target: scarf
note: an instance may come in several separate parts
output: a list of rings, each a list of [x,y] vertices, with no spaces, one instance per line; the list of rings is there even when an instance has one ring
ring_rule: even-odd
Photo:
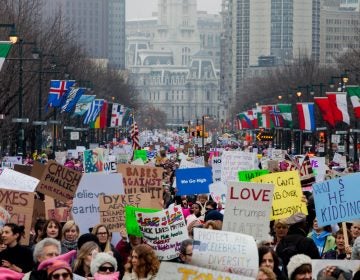
[[[77,250],[77,241],[79,240],[72,241],[64,240],[63,239],[62,244],[63,249],[65,249],[63,253],[69,252],[69,251],[73,250]]]

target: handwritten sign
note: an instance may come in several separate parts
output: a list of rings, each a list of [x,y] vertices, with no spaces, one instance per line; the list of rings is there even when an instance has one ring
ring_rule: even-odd
[[[342,276],[340,272],[338,279],[353,279],[353,275],[358,269],[360,265],[360,260],[337,260],[329,259],[325,260],[313,259],[311,264],[312,268],[312,279],[321,279],[325,278],[326,273],[329,273],[325,270],[329,267],[334,267],[342,272]]]
[[[252,170],[258,168],[256,154],[254,153],[238,151],[224,151],[221,158],[222,163],[221,174],[221,181],[225,182],[230,181],[237,181],[238,175],[238,171],[243,170]]]
[[[239,180],[239,181],[244,182],[250,182],[253,178],[268,174],[269,174],[269,170],[265,170],[263,169],[261,170],[254,170],[240,171],[238,172]]]
[[[71,213],[70,209],[66,204],[65,202],[56,200],[49,196],[45,196],[45,215],[46,219],[54,219],[60,222],[65,222],[71,219]]]
[[[212,198],[216,203],[221,203],[224,207],[226,203],[226,199],[227,187],[224,183],[220,181],[221,182],[216,182],[209,185],[209,191]]]
[[[82,173],[66,167],[62,165],[57,163],[56,161],[51,160],[45,165],[45,169],[40,182],[37,187],[37,191],[50,196],[61,201],[65,202],[73,198],[76,192],[78,186],[82,177]]]
[[[126,222],[125,220],[126,230],[129,236],[130,235],[141,237],[143,236],[138,225],[136,217],[136,212],[148,213],[152,213],[160,211],[158,209],[140,208],[129,205],[125,205],[125,212]]]
[[[144,163],[145,162],[147,161],[147,151],[145,150],[135,150],[134,153],[134,160],[138,159],[142,159]]]
[[[271,183],[275,185],[273,196],[271,216],[270,218],[271,220],[280,219],[286,218],[298,212],[304,213],[306,215],[308,214],[307,209],[305,202],[302,202],[302,193],[300,180],[298,171],[290,171],[284,172],[273,173],[266,175],[260,176],[252,179],[251,182],[266,183]]]
[[[324,181],[326,173],[326,170],[325,157],[311,157],[310,159],[312,170],[313,168],[314,173],[316,173],[316,182],[320,182]]]
[[[25,228],[25,237],[22,238],[21,242],[26,245],[29,244],[30,233],[32,221],[33,208],[34,202],[34,192],[26,192],[14,190],[4,189],[0,189],[0,206],[4,208],[10,215],[10,221],[19,225],[23,225]]]
[[[21,173],[8,168],[5,168],[0,175],[0,188],[7,189],[17,190],[22,191],[33,192],[38,184],[39,180],[35,178]]]
[[[177,195],[183,195],[198,194],[209,193],[209,186],[212,182],[212,173],[211,169],[206,167],[198,168],[176,169],[176,185],[178,189]]]
[[[188,239],[188,233],[186,224],[181,207],[175,206],[158,212],[150,213],[136,212],[137,222],[143,235],[144,242],[152,247],[160,260],[170,260],[178,257],[181,243],[184,239]]]
[[[212,174],[213,182],[217,182],[221,181],[221,157],[215,157],[215,156],[211,158]]]
[[[117,171],[117,165],[115,161],[104,161],[104,165],[103,168],[104,172],[109,173],[116,173]]]
[[[329,225],[340,222],[359,219],[360,207],[360,194],[358,184],[360,177],[360,173],[354,173],[354,174],[341,177],[319,183],[313,184],[313,191],[316,213],[319,226]]]
[[[122,199],[121,195],[99,195],[100,217],[100,223],[107,225],[108,229],[112,232],[119,232],[126,233],[125,226],[125,215],[124,210],[125,204]]]
[[[226,231],[237,232],[247,234],[253,236],[257,240],[264,240],[268,237],[269,225],[269,219],[271,210],[272,198],[274,188],[274,184],[265,184],[242,182],[228,182],[227,196],[226,201],[227,201],[226,210],[224,214],[223,228],[222,229]]]
[[[123,183],[126,196],[127,195],[134,195],[141,200],[139,202],[139,207],[158,209],[162,209],[162,197],[163,193],[162,180],[163,169],[158,167],[154,167],[143,165],[141,166],[137,165],[123,164],[119,164],[117,168],[118,172],[122,174],[123,178]],[[146,195],[150,193],[150,196]]]
[[[225,272],[213,270],[195,266],[185,264],[168,262],[161,262],[159,270],[157,274],[157,279],[175,280],[184,279],[188,280],[205,279],[213,280],[217,279],[218,280],[252,280],[255,278],[252,278],[240,275],[232,274]]]
[[[249,277],[256,277],[258,270],[258,250],[254,238],[251,236],[238,233],[198,228],[194,228],[194,241],[193,249],[192,264],[202,267],[225,272],[228,271],[232,271],[233,273]]]
[[[14,166],[14,170],[21,173],[26,175],[31,176],[31,174],[32,166],[28,165],[24,165],[16,164]]]

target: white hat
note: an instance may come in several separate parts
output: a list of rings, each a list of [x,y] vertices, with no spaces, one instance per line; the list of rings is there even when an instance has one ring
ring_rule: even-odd
[[[94,252],[92,256],[92,262],[91,260],[90,270],[92,275],[95,275],[96,272],[98,272],[99,267],[106,263],[110,263],[115,269],[116,272],[117,270],[117,262],[115,258],[113,257],[111,253],[107,253],[103,252],[99,253],[98,252]]]
[[[287,266],[288,275],[288,279],[291,279],[291,277],[294,271],[302,265],[305,264],[310,264],[311,266],[312,261],[310,257],[306,255],[302,254],[297,254],[290,258],[290,260]]]

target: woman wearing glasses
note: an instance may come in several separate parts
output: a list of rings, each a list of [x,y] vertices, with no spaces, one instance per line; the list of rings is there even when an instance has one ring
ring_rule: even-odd
[[[156,275],[158,271],[160,265],[159,261],[154,252],[152,248],[148,245],[144,244],[140,244],[134,248],[131,254],[131,258],[125,266],[125,274],[122,280],[138,280],[140,279],[145,280],[149,280],[156,279]]]
[[[70,266],[67,262],[60,260],[55,260],[47,269],[48,280],[72,280],[73,278],[73,274]]]
[[[189,264],[191,264],[191,262],[193,251],[193,240],[191,239],[186,239],[181,242],[179,259],[178,259],[180,263]]]
[[[112,253],[100,253],[94,252],[92,256],[92,259],[90,267],[91,273],[94,277],[95,280],[99,279],[115,280],[120,279],[120,275],[118,271],[117,270],[117,262],[115,258],[110,254]]]

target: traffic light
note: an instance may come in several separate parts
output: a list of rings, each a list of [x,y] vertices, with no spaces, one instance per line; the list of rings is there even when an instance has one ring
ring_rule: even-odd
[[[319,141],[323,143],[325,142],[325,133],[324,132],[320,132],[319,135]]]
[[[197,134],[196,132],[197,137],[200,137],[201,135],[201,129],[202,131],[201,126],[196,126],[196,130]]]

